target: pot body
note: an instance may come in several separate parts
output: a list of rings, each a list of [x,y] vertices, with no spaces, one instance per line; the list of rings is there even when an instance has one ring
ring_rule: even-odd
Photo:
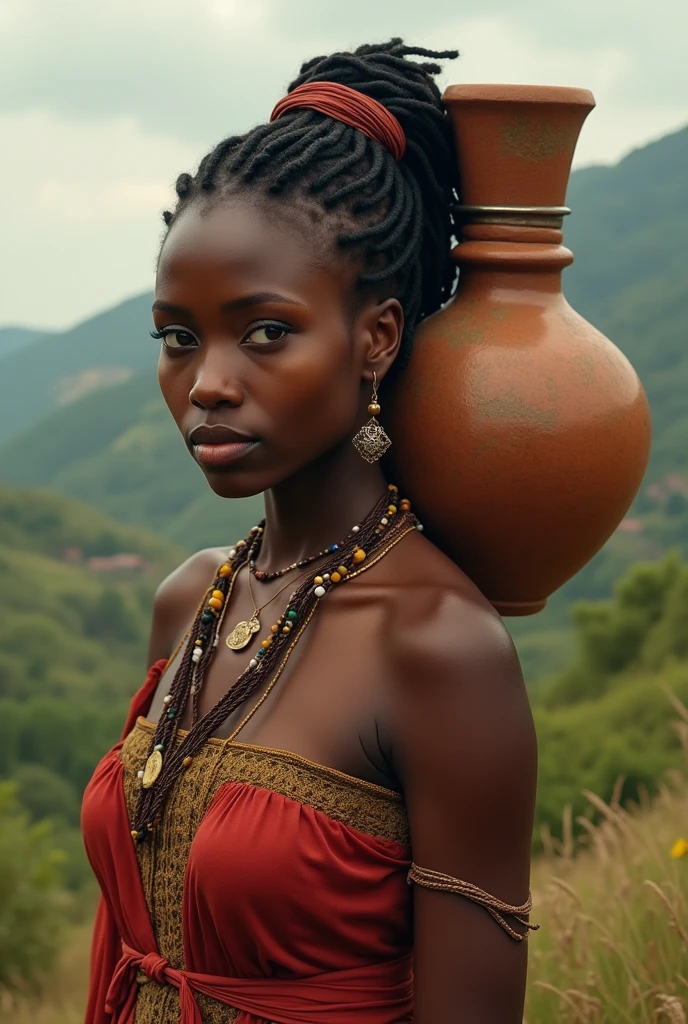
[[[459,288],[450,303],[419,326],[410,363],[394,389],[389,418],[395,473],[412,499],[430,537],[461,567],[503,615],[531,614],[543,608],[549,595],[583,567],[613,533],[634,498],[646,468],[650,443],[649,409],[641,383],[625,355],[569,306],[561,291],[561,272],[574,256],[562,246],[561,219],[572,157],[579,131],[595,101],[585,90],[513,86],[454,86],[444,96],[454,122],[462,186],[462,240],[453,253],[460,266]]]

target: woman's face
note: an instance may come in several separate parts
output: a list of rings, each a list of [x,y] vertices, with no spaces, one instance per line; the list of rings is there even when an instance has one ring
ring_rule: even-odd
[[[190,207],[175,221],[164,244],[159,262],[153,311],[156,328],[163,334],[158,373],[162,394],[190,450],[216,493],[228,497],[246,497],[277,485],[355,433],[369,399],[369,386],[362,379],[376,345],[376,314],[351,316],[346,310],[354,273],[338,265],[326,270],[301,232],[259,211],[248,202],[237,200],[202,212]],[[381,304],[383,320],[399,321],[396,299]],[[389,337],[387,366],[394,357],[395,346]]]

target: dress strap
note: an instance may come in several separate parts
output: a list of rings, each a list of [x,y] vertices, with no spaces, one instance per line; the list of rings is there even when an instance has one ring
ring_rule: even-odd
[[[125,739],[133,728],[138,717],[147,715],[152,699],[161,677],[168,663],[167,659],[160,659],[150,666],[145,680],[141,688],[132,698],[127,717],[122,733],[121,740]]]
[[[527,901],[520,906],[510,906],[473,884],[428,868],[423,868],[413,862],[406,878],[409,885],[415,883],[427,888],[461,895],[484,907],[512,939],[519,942],[526,938],[529,930],[536,931],[541,926],[528,922],[527,915],[533,910],[532,897],[529,890]],[[518,932],[505,920],[504,913],[513,917],[527,929],[525,933]]]

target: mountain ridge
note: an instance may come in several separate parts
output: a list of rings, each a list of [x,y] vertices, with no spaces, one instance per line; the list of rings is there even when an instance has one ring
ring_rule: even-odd
[[[0,360],[16,351],[19,351],[34,343],[47,334],[52,332],[38,330],[23,326],[9,325],[0,327]]]
[[[153,369],[157,360],[157,346],[144,330],[134,328],[134,324],[144,325],[150,321],[150,293],[145,293],[118,304],[64,332],[45,335],[6,356],[0,364],[0,441],[9,439],[32,425],[45,414],[57,408],[60,403],[60,382],[90,370],[112,369],[134,373],[143,369]]]

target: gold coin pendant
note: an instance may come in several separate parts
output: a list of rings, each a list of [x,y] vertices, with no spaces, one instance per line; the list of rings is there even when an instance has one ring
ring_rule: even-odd
[[[250,620],[239,622],[229,634],[226,639],[226,645],[231,649],[236,651],[241,650],[247,646],[251,640],[252,636],[260,630],[260,623],[255,614]]]

